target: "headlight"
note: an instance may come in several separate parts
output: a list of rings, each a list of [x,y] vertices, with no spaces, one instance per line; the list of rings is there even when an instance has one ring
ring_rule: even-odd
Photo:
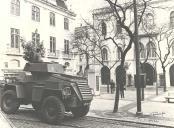
[[[5,85],[5,82],[0,82],[0,86],[2,89]]]
[[[62,92],[64,96],[71,95],[71,88],[69,87],[65,87]]]
[[[94,96],[95,94],[94,90],[95,89],[91,88],[90,87],[92,95]]]

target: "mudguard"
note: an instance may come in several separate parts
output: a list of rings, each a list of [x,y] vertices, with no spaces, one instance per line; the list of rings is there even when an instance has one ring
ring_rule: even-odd
[[[33,86],[32,91],[32,101],[38,102],[42,100],[42,98],[44,90],[44,86]]]
[[[25,98],[25,94],[24,91],[25,93],[24,88],[22,85],[15,85],[16,88],[17,98]]]

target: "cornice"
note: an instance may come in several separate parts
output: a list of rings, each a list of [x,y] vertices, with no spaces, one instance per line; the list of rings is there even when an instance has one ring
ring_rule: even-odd
[[[76,17],[76,14],[73,12],[69,10],[59,6],[54,5],[50,3],[45,0],[33,0],[33,1],[39,2],[53,8],[59,11],[61,11],[65,13],[66,13],[71,16]],[[27,2],[31,2],[31,0],[24,0]]]
[[[105,13],[112,13],[112,8],[111,10],[110,6],[105,6],[107,7],[98,8],[93,10],[93,15],[99,15]],[[166,2],[172,1],[174,0],[153,0],[148,3],[146,4],[150,5],[154,4],[158,4]],[[139,5],[142,6],[144,5]]]

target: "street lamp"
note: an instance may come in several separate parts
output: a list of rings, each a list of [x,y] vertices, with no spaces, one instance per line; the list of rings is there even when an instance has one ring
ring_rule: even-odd
[[[142,115],[141,108],[141,94],[140,79],[140,61],[139,48],[138,33],[138,29],[137,14],[137,7],[136,0],[133,0],[134,10],[134,23],[135,27],[134,40],[135,47],[136,61],[136,83],[135,81],[136,86],[137,100],[137,110],[136,114],[139,116],[140,115]]]

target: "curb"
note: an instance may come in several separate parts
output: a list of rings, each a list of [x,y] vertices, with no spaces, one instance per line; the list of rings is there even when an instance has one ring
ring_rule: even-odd
[[[174,126],[168,125],[159,124],[153,123],[151,123],[147,122],[149,123],[145,122],[138,122],[130,120],[126,119],[128,120],[124,119],[125,120],[121,119],[111,118],[107,117],[93,116],[86,116],[89,117],[93,117],[101,119],[114,120],[122,122],[130,123],[134,123],[138,124],[147,125],[157,126],[161,127],[174,128]]]

